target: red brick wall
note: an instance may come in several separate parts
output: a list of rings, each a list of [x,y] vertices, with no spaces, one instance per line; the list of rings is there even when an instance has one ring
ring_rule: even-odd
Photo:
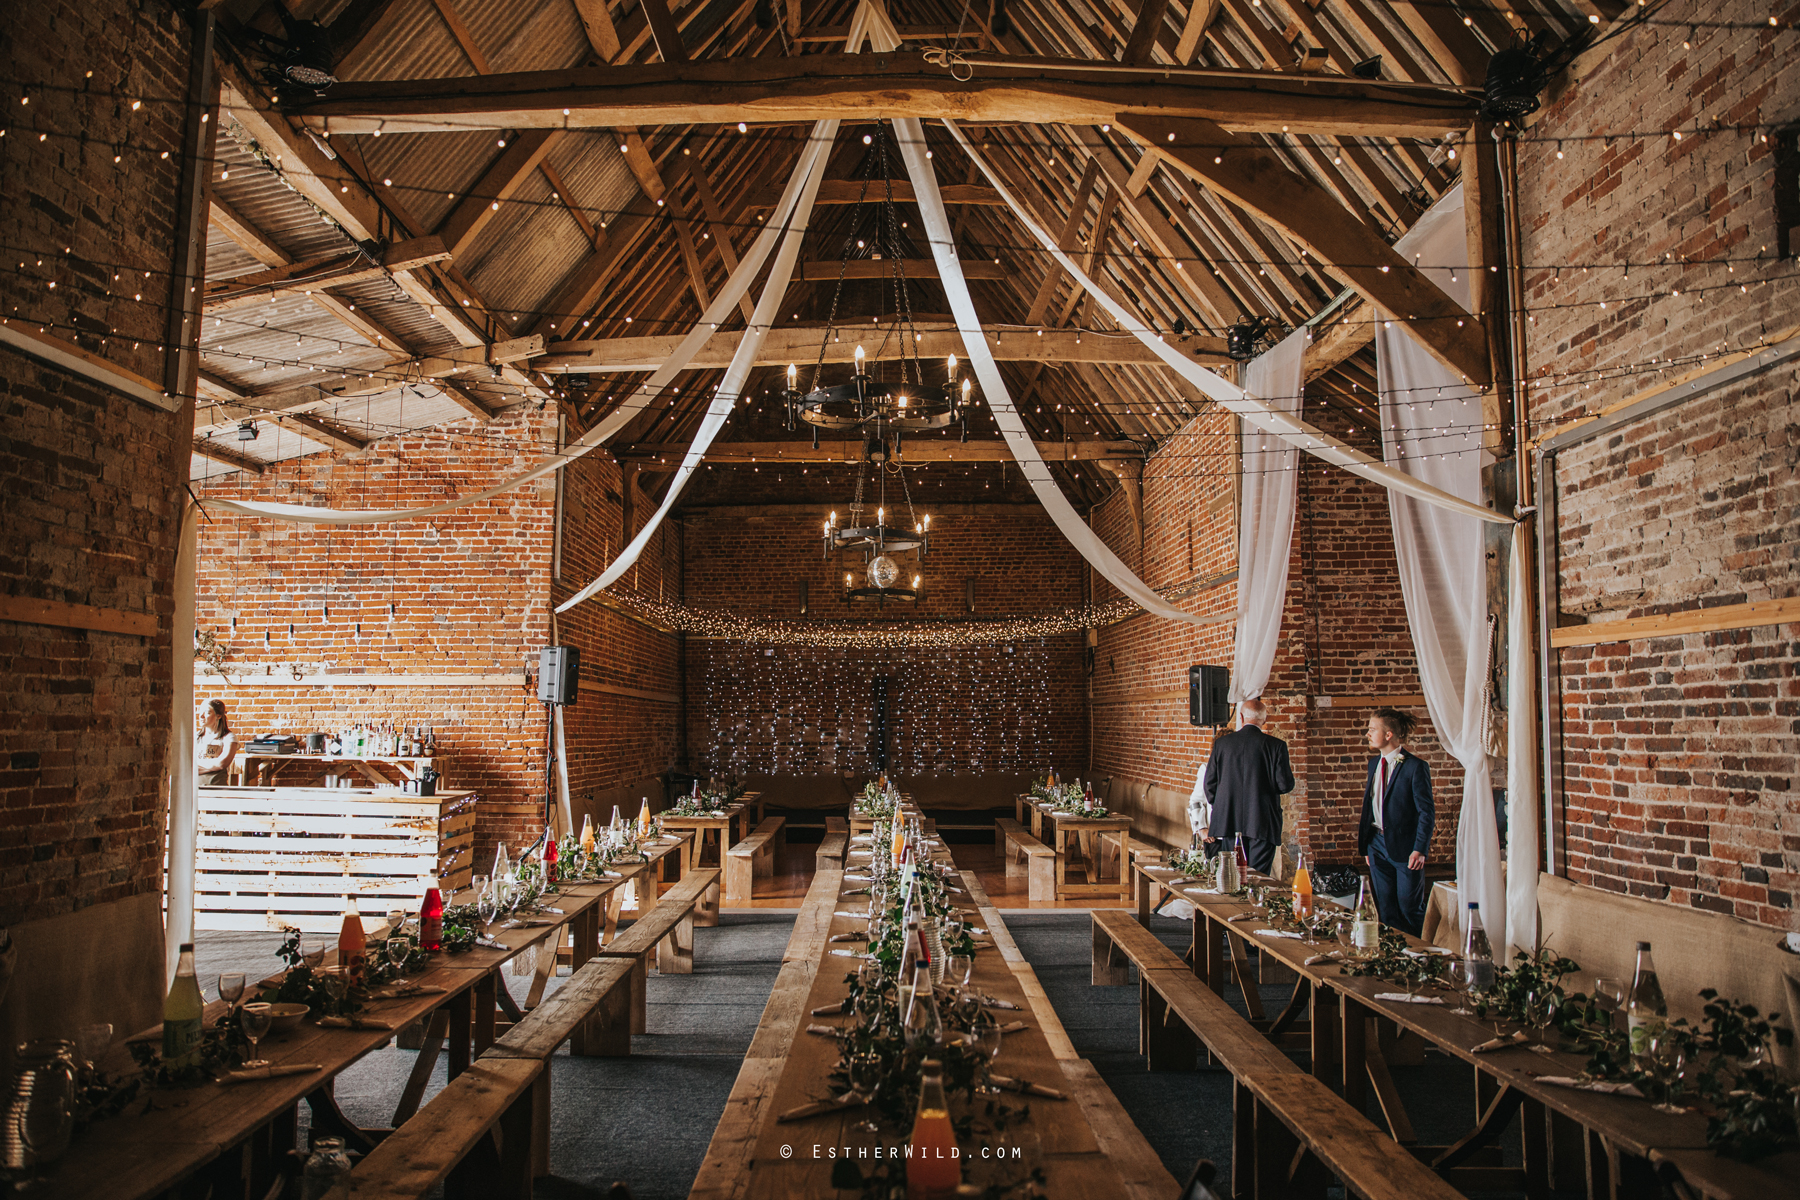
[[[201,526],[196,623],[231,646],[227,680],[202,679],[196,699],[225,698],[239,739],[266,731],[308,732],[358,720],[433,725],[451,785],[480,790],[476,862],[484,862],[498,836],[517,843],[540,830],[545,791],[543,708],[521,682],[549,637],[549,577],[555,504],[553,482],[544,480],[424,521],[362,526],[311,526],[215,513]],[[288,460],[258,476],[240,472],[209,481],[201,497],[301,501],[342,508],[396,508],[422,505],[479,489],[537,462],[554,440],[554,418],[520,408],[488,425],[460,422],[445,429],[378,441],[366,450]],[[407,685],[310,687],[260,683],[257,677],[290,672],[297,662],[305,670],[405,676],[514,677],[515,681],[451,687]]]
[[[680,714],[679,637],[643,624],[592,600],[556,617],[560,640],[580,648],[584,689],[577,705],[565,713],[571,792],[578,812],[583,798],[666,772],[676,765]],[[558,603],[599,575],[622,545],[623,500],[621,470],[603,451],[589,455],[565,471],[561,570],[553,594]],[[620,587],[653,596],[678,597],[681,584],[681,529],[673,522],[665,522]],[[633,535],[655,509],[640,498],[634,516]],[[661,798],[655,790],[645,790],[654,808]]]
[[[890,767],[903,773],[941,775],[1022,773],[1054,763],[1066,771],[1080,769],[1088,753],[1080,634],[949,649],[847,651],[689,638],[687,653],[688,739],[701,768],[799,774],[867,770],[876,676],[889,679]],[[798,616],[799,582],[808,582],[810,615],[834,620],[867,614],[841,598],[845,570],[861,576],[861,555],[821,555],[824,510],[808,506],[693,510],[683,515],[687,603],[753,615]],[[1081,604],[1078,557],[1038,507],[978,505],[920,506],[932,515],[933,544],[921,567],[926,594],[915,616],[957,618],[966,613],[965,579],[976,579],[976,616],[1057,611]]]
[[[1696,355],[1739,350],[1792,325],[1800,300],[1791,263],[1775,261],[1773,128],[1797,118],[1791,84],[1800,50],[1787,25],[1800,13],[1735,3],[1662,9],[1657,25],[1618,39],[1600,66],[1557,98],[1520,152],[1528,285],[1535,314],[1527,356],[1540,383],[1530,415],[1541,426],[1621,403],[1691,368]],[[1787,929],[1800,929],[1792,898],[1800,877],[1800,830],[1793,827],[1796,667],[1792,625],[1624,641],[1562,651],[1563,800],[1569,876],[1580,882]],[[1563,452],[1556,465],[1561,609],[1594,622],[1793,595],[1800,494],[1794,479],[1795,368],[1790,364]],[[1765,26],[1774,11],[1784,28]]]
[[[190,417],[148,406],[9,350],[0,350],[0,505],[0,589],[10,595],[155,614],[160,632],[147,638],[0,621],[0,672],[6,676],[6,703],[0,706],[0,925],[11,925],[159,890],[171,657],[168,628]],[[188,60],[186,27],[167,6],[102,2],[79,8],[30,7],[11,10],[0,46],[0,77],[9,80],[0,168],[1,315],[79,344],[140,375],[162,379],[162,335],[179,180],[181,110]]]
[[[1352,862],[1368,751],[1362,736],[1374,697],[1416,696],[1420,688],[1397,577],[1385,491],[1335,467],[1303,457],[1280,645],[1263,697],[1272,710],[1268,730],[1288,742],[1298,784],[1286,803],[1287,835],[1319,863]],[[1140,615],[1098,631],[1094,688],[1094,770],[1189,793],[1213,732],[1187,723],[1187,667],[1197,664],[1232,665],[1234,625],[1189,626]],[[1216,410],[1197,419],[1152,455],[1144,471],[1145,544],[1142,577],[1159,590],[1218,580],[1178,602],[1194,612],[1229,613],[1236,605],[1236,444],[1228,416]],[[1411,746],[1432,768],[1439,820],[1432,856],[1443,862],[1453,857],[1462,772],[1436,744],[1422,702],[1405,706],[1421,720]],[[1129,564],[1139,563],[1126,498],[1117,494],[1096,510],[1094,526]],[[1309,401],[1306,418],[1367,450],[1375,451],[1373,434],[1352,429],[1318,401]]]

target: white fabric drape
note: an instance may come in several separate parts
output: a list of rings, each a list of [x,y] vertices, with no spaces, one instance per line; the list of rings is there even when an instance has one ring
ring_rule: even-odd
[[[1540,790],[1534,734],[1538,719],[1535,701],[1536,671],[1532,590],[1528,570],[1527,530],[1523,522],[1514,528],[1510,557],[1508,618],[1507,867],[1507,939],[1514,947],[1536,950],[1538,938],[1538,909]]]
[[[1488,632],[1484,536],[1481,523],[1467,515],[1390,490],[1389,503],[1400,581],[1427,709],[1442,744],[1464,769],[1457,842],[1459,922],[1469,902],[1477,902],[1492,945],[1504,947],[1506,906],[1489,767],[1483,741]],[[1482,399],[1421,345],[1403,323],[1382,323],[1376,338],[1383,444],[1389,463],[1441,491],[1478,506],[1481,493]],[[1467,307],[1469,292],[1461,185],[1449,191],[1397,244],[1453,299]],[[1437,787],[1440,808],[1448,797]]]
[[[743,336],[695,436],[657,511],[603,573],[555,609],[564,612],[621,578],[638,559],[732,413],[789,286],[828,156],[823,152],[812,162],[810,171],[801,182],[800,195],[747,330]],[[837,131],[837,121],[824,121],[814,130],[819,144],[828,148]]]
[[[182,943],[193,941],[197,842],[197,810],[194,747],[195,687],[192,649],[196,625],[197,507],[188,501],[182,515],[175,572],[172,636],[171,720],[167,758],[169,776],[168,857],[166,890],[166,977],[172,981]]]
[[[727,321],[768,259],[798,203],[802,184],[822,168],[835,136],[836,122],[819,122],[805,146],[795,171],[773,213],[695,326],[658,369],[632,395],[576,441],[538,465],[485,489],[433,505],[404,509],[380,510],[349,510],[291,504],[210,498],[206,502],[211,509],[304,524],[368,524],[421,519],[496,496],[548,475],[600,447],[646,409],[713,336],[716,326]]]
[[[1299,451],[1276,435],[1252,425],[1243,431],[1241,446],[1242,475],[1238,537],[1237,621],[1229,695],[1232,702],[1259,697],[1266,686],[1279,642],[1297,497]],[[1277,412],[1296,417],[1302,412],[1303,360],[1311,331],[1303,327],[1246,365],[1244,388]]]
[[[922,124],[912,117],[894,120],[897,141],[911,178],[924,227],[972,370],[983,391],[983,396],[1026,481],[1064,537],[1106,580],[1146,611],[1167,619],[1199,624],[1214,624],[1234,620],[1234,614],[1204,616],[1183,611],[1153,591],[1096,535],[1069,503],[1040,455],[993,359],[961,269],[956,241],[927,152]]]
[[[1121,327],[1132,333],[1170,368],[1223,407],[1306,452],[1389,489],[1483,521],[1511,524],[1512,519],[1450,494],[1379,461],[1294,416],[1274,410],[1260,398],[1187,358],[1096,284],[1029,213],[953,121],[943,122],[1026,229]]]

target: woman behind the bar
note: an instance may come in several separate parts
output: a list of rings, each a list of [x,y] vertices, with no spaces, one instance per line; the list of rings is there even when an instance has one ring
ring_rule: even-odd
[[[215,786],[227,783],[227,776],[236,753],[235,741],[226,716],[226,704],[215,697],[207,702],[201,730],[197,736],[194,754],[197,784],[201,786]]]

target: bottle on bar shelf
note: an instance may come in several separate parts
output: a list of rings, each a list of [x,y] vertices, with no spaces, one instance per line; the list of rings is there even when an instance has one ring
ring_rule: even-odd
[[[1496,976],[1491,945],[1480,915],[1478,902],[1468,902],[1467,907],[1467,921],[1463,958],[1467,991],[1481,994],[1492,988]]]
[[[962,1181],[958,1147],[943,1085],[941,1060],[928,1057],[922,1064],[921,1094],[906,1162],[907,1200],[949,1200],[956,1195]]]
[[[197,981],[193,943],[183,943],[180,948],[177,970],[165,1001],[162,1034],[162,1061],[165,1066],[177,1069],[201,1064],[204,1005]]]
[[[1296,866],[1292,886],[1294,914],[1301,917],[1310,917],[1314,910],[1314,890],[1309,871],[1305,865],[1303,852],[1296,854]]]
[[[421,906],[419,922],[419,947],[429,952],[439,952],[442,948],[442,931],[444,916],[444,904],[439,880],[432,877]]]
[[[367,965],[367,951],[366,936],[356,904],[353,898],[348,901],[343,915],[338,946],[338,963],[353,986],[360,979]]]
[[[1372,955],[1378,950],[1380,922],[1377,910],[1369,885],[1369,880],[1364,876],[1359,884],[1358,900],[1352,923],[1352,945],[1355,951],[1362,955]]]
[[[1650,942],[1641,941],[1636,944],[1637,954],[1633,980],[1626,1007],[1630,1054],[1641,1060],[1649,1057],[1651,1049],[1650,1042],[1663,1031],[1667,1023],[1667,1008],[1652,959]]]

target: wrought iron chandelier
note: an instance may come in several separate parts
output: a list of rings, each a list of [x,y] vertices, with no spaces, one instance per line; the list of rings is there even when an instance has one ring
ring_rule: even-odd
[[[854,571],[845,573],[844,594],[846,601],[918,601],[924,579],[916,561],[909,565],[896,556],[910,554],[923,561],[930,547],[930,517],[915,514],[900,458],[904,433],[944,428],[960,422],[965,442],[972,380],[959,376],[957,356],[949,354],[943,384],[929,384],[917,349],[921,339],[914,325],[888,165],[888,128],[879,123],[871,137],[876,151],[865,160],[867,169],[880,171],[881,201],[865,200],[844,241],[837,284],[808,390],[801,391],[797,365],[788,366],[784,398],[789,430],[803,422],[812,428],[815,448],[822,428],[856,433],[864,441],[865,453],[845,521],[833,510],[823,527],[823,553],[861,550],[865,564],[860,584]],[[891,262],[895,317],[875,348],[879,360],[891,341],[898,341],[896,378],[889,379],[879,366],[873,370],[862,343],[855,346],[853,373],[849,381],[827,385],[824,380],[826,348],[839,339],[837,320],[850,258],[857,250],[869,250],[875,260]],[[888,475],[899,476],[906,516],[904,521],[889,519],[885,491]],[[876,482],[874,520],[867,519],[865,495],[871,470]],[[868,226],[861,213],[873,213],[873,249],[857,234]],[[865,171],[864,197],[874,181]]]
[[[867,199],[873,179],[864,176],[862,203],[843,244],[839,275],[809,387],[802,392],[797,365],[788,366],[784,398],[789,430],[803,422],[811,427],[816,448],[820,429],[860,432],[870,444],[891,445],[898,456],[903,433],[939,429],[962,423],[962,440],[967,441],[967,413],[973,381],[959,375],[956,355],[949,355],[943,384],[928,383],[918,351],[921,336],[915,328],[888,163],[888,128],[880,122],[871,136],[876,152],[865,160],[867,169],[880,171],[881,201]],[[828,384],[824,381],[826,348],[840,339],[837,321],[848,265],[855,251],[869,250],[873,260],[890,262],[894,297],[894,322],[882,332],[875,358],[880,359],[890,342],[898,341],[897,378],[889,379],[880,367],[872,368],[862,343],[855,347],[853,375],[847,382]],[[867,224],[861,214],[873,213],[873,248],[857,235]]]

